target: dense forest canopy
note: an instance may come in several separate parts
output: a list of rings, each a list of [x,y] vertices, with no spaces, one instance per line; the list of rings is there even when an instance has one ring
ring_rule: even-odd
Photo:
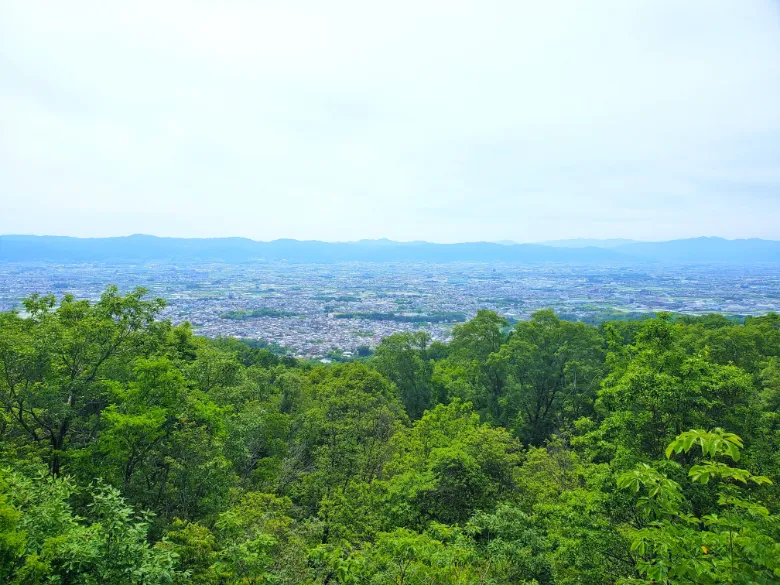
[[[490,310],[454,327],[451,343],[432,342],[424,332],[388,336],[372,356],[352,363],[324,365],[300,361],[231,339],[208,340],[158,317],[164,301],[147,298],[141,289],[124,296],[110,287],[95,304],[71,297],[33,296],[25,300],[26,314],[0,313],[0,583],[18,584],[440,584],[780,583],[780,316],[772,314],[736,323],[721,316],[677,318],[662,314],[651,319],[591,325],[566,321],[547,310],[512,326]]]

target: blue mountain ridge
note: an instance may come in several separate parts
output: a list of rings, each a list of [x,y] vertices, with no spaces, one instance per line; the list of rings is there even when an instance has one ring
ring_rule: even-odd
[[[237,237],[223,238],[175,238],[136,234],[129,236],[102,238],[81,238],[62,236],[0,235],[0,262],[49,262],[53,263],[110,262],[128,263],[139,262],[215,262],[238,263],[258,261],[278,261],[323,263],[352,261],[424,263],[429,262],[479,262],[609,264],[644,262],[736,263],[740,264],[780,262],[780,241],[753,239],[730,240],[714,237],[684,239],[661,242],[636,242],[605,248],[592,246],[578,247],[551,246],[540,244],[503,244],[487,242],[444,244],[425,242],[397,242],[385,239],[350,242],[329,242],[288,239],[260,241]]]

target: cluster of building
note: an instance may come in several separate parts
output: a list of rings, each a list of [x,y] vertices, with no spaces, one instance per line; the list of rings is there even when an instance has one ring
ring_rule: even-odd
[[[780,310],[780,277],[775,266],[682,266],[678,265],[631,267],[544,265],[350,263],[336,264],[300,264],[276,263],[176,265],[159,264],[85,265],[23,264],[0,263],[0,310],[18,309],[22,298],[34,293],[72,294],[80,298],[97,299],[108,284],[115,284],[125,291],[142,286],[152,295],[167,299],[164,316],[175,322],[189,321],[200,335],[262,339],[287,348],[293,355],[324,359],[334,355],[354,354],[360,346],[374,347],[386,336],[403,331],[427,331],[434,340],[447,340],[455,323],[430,318],[434,315],[458,313],[469,319],[481,308],[494,310],[511,320],[524,320],[541,308],[551,308],[567,318],[593,321],[615,312],[641,313],[663,311],[696,314],[719,312],[738,315],[754,315]],[[236,319],[225,315],[266,309],[265,314]]]

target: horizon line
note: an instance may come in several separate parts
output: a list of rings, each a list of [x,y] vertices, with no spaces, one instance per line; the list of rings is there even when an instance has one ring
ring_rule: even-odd
[[[523,245],[538,245],[542,246],[553,243],[591,241],[596,242],[625,241],[625,245],[640,243],[661,243],[678,241],[701,240],[720,240],[733,242],[742,241],[763,241],[780,242],[780,240],[757,237],[729,238],[714,235],[706,236],[699,236],[654,240],[637,240],[632,238],[614,237],[595,238],[591,237],[573,237],[561,238],[539,241],[518,241],[505,239],[460,241],[454,242],[441,242],[426,240],[394,240],[386,237],[372,238],[363,238],[355,240],[335,240],[301,239],[289,237],[285,237],[268,240],[262,240],[244,236],[162,236],[154,234],[136,233],[121,235],[99,236],[78,236],[55,234],[40,234],[8,233],[0,234],[0,238],[10,237],[49,238],[63,238],[83,240],[122,239],[141,237],[159,239],[184,240],[245,240],[258,243],[270,243],[288,241],[304,243],[349,244],[384,242],[394,244],[422,244],[445,245],[474,244],[490,244],[506,246]]]

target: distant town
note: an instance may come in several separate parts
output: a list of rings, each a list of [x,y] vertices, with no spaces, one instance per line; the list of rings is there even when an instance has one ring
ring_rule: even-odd
[[[199,335],[211,337],[227,336],[264,341],[276,349],[300,357],[327,360],[372,350],[384,337],[399,331],[424,330],[435,340],[446,340],[455,324],[471,318],[481,308],[494,310],[512,322],[527,319],[534,311],[552,307],[562,318],[593,323],[663,311],[696,315],[715,312],[741,317],[780,311],[780,276],[775,265],[707,265],[575,266],[556,264],[524,265],[488,263],[421,264],[352,262],[328,264],[288,263],[279,261],[238,264],[102,264],[0,263],[0,310],[21,309],[20,299],[33,293],[72,294],[79,298],[97,298],[109,283],[125,291],[141,286],[168,302],[163,316],[177,323],[189,321]]]

